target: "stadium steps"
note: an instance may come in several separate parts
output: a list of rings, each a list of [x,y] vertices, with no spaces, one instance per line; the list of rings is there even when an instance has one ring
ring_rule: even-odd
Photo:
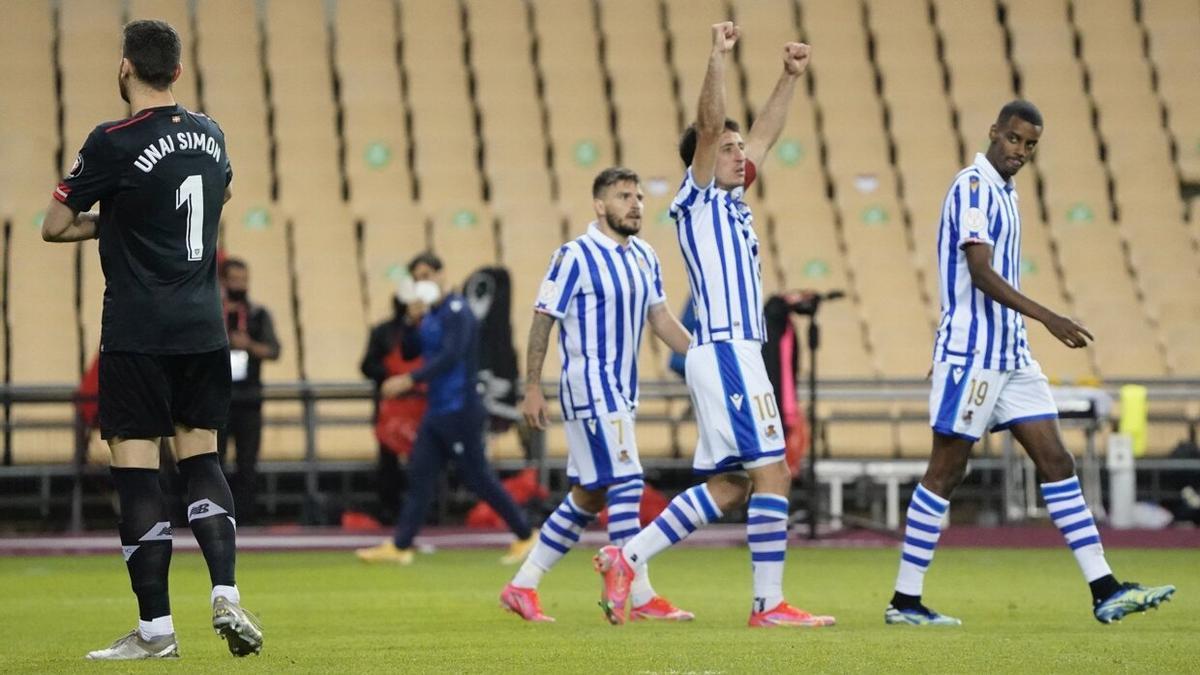
[[[408,89],[408,104],[412,115],[414,154],[414,173],[417,177],[418,197],[425,211],[478,203],[484,196],[483,180],[479,170],[475,114],[470,97],[462,21],[462,10],[458,2],[400,2],[400,23],[404,65]]]
[[[540,74],[539,92],[548,122],[548,140],[556,190],[556,206],[569,215],[568,231],[573,232],[593,218],[589,197],[593,178],[598,171],[615,163],[612,103],[606,95],[606,74],[599,54],[602,37],[596,29],[595,16],[596,8],[590,0],[534,0],[530,3],[537,60],[535,67]]]
[[[402,75],[398,62],[398,40],[395,4],[389,0],[362,0],[338,3],[334,20],[334,66],[338,84],[338,100],[343,114],[342,139],[350,208],[356,217],[377,220],[393,209],[402,211],[411,205],[413,196],[413,177],[409,163],[411,141],[408,131],[406,107],[403,100]],[[396,223],[396,227],[406,227],[405,223]]]
[[[533,39],[524,3],[519,0],[465,0],[467,35],[473,98],[481,120],[480,130],[483,147],[483,170],[488,182],[487,200],[499,214],[524,202],[550,203],[552,198],[547,144],[532,52]]]
[[[1180,206],[1174,185],[1175,175],[1170,169],[1169,146],[1161,124],[1161,113],[1150,80],[1150,73],[1139,45],[1142,35],[1135,20],[1132,3],[1108,0],[1070,4],[1068,15],[1077,40],[1076,58],[1080,60],[1085,90],[1093,107],[1093,122],[1109,181],[1109,193],[1113,200],[1114,223],[1129,222],[1150,215],[1144,207],[1162,204],[1174,204],[1173,212],[1178,213]],[[1154,335],[1160,363],[1167,361],[1166,343],[1159,328],[1157,314],[1151,310],[1145,293],[1144,272],[1138,268],[1136,253],[1150,243],[1127,236],[1132,228],[1118,228],[1123,258],[1131,277],[1136,303]]]
[[[1020,74],[1021,94],[1036,102],[1056,130],[1053,140],[1038,150],[1037,165],[1043,172],[1043,191],[1052,239],[1065,275],[1065,287],[1073,303],[1073,311],[1099,333],[1100,339],[1088,350],[1094,355],[1097,374],[1108,376],[1127,374],[1137,360],[1155,374],[1164,372],[1160,342],[1132,290],[1134,278],[1114,228],[1116,205],[1113,198],[1113,179],[1101,151],[1103,141],[1096,126],[1096,105],[1087,90],[1084,65],[1072,47],[1080,37],[1065,2],[1032,2],[1028,0],[1014,0],[1006,3],[1008,24],[1013,40],[1013,58]],[[1112,336],[1126,334],[1143,347],[1134,359],[1112,339],[1103,340],[1105,334]],[[1126,329],[1116,329],[1111,319],[1116,313],[1143,318]],[[1077,151],[1081,147],[1097,147],[1096,158]],[[1063,75],[1078,72],[1078,79]],[[1112,296],[1102,290],[1112,287]],[[1149,347],[1154,354],[1142,354]]]
[[[1196,72],[1200,72],[1200,46],[1195,38],[1200,28],[1200,8],[1197,4],[1178,0],[1142,0],[1138,17],[1145,34],[1146,57],[1151,63],[1154,75],[1152,80],[1165,106],[1167,127],[1171,136],[1173,161],[1182,181],[1192,184],[1200,183],[1200,90],[1195,85]]]
[[[812,64],[820,85],[815,93],[827,115],[824,128],[829,154],[829,165],[836,190],[834,196],[842,211],[841,227],[869,335],[870,351],[877,372],[920,377],[928,367],[927,353],[906,348],[910,340],[929,345],[932,333],[929,309],[921,304],[921,293],[914,267],[905,216],[892,161],[892,143],[886,127],[884,101],[879,97],[877,72],[867,45],[869,37],[863,14],[847,13],[841,3],[821,1],[804,5],[805,28],[826,37],[835,52]]]
[[[772,171],[780,172],[774,184],[768,172],[763,179],[769,214],[774,211],[777,222],[769,228],[781,260],[803,261],[799,265],[780,263],[784,282],[789,287],[810,287],[819,290],[844,289],[848,295],[845,301],[832,303],[823,308],[821,321],[827,335],[840,335],[838,340],[826,340],[822,348],[820,372],[829,376],[870,377],[881,373],[871,354],[871,344],[855,271],[847,255],[846,237],[843,226],[845,215],[841,205],[831,197],[835,192],[835,178],[829,161],[830,141],[826,134],[827,111],[819,94],[824,83],[819,69],[810,68],[791,111],[793,125],[799,121],[802,131],[792,141],[790,153],[781,156]],[[808,42],[807,27],[800,5],[791,4],[793,25],[768,33],[769,16],[744,10],[749,30],[756,29],[775,36],[776,51],[790,38]],[[773,86],[773,80],[750,77],[748,90],[755,99],[749,105],[764,103]],[[757,68],[771,61],[767,45],[758,45],[757,57],[751,47],[746,47],[746,59],[754,58]],[[780,2],[775,10],[783,14],[788,7]],[[811,251],[805,246],[810,241],[815,244]],[[805,231],[809,226],[814,230],[810,236]]]
[[[950,103],[947,96],[937,96],[934,92],[944,91],[943,67],[937,59],[935,34],[929,21],[927,4],[922,0],[873,0],[865,4],[869,51],[876,79],[881,88],[885,127],[889,143],[889,156],[897,184],[899,203],[907,235],[911,259],[919,280],[920,297],[931,330],[939,319],[937,283],[936,234],[947,177],[957,172],[956,135],[952,127]]]

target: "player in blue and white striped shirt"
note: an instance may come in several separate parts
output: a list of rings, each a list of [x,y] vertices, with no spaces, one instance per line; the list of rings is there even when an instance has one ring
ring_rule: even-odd
[[[755,581],[750,626],[831,626],[833,617],[814,616],[783,601],[782,578],[787,541],[788,498],[791,476],[784,461],[783,427],[760,351],[765,337],[759,243],[750,209],[743,200],[745,188],[782,130],[797,81],[808,66],[809,46],[793,42],[784,46],[783,71],[769,99],[744,140],[737,123],[725,117],[724,62],[739,38],[738,28],[729,21],[712,26],[713,43],[698,105],[697,119],[680,140],[680,155],[687,172],[671,208],[688,273],[698,325],[685,362],[686,377],[694,405],[699,437],[693,468],[710,479],[676,497],[660,517],[621,549],[606,546],[596,558],[597,569],[604,575],[606,612],[612,621],[624,604],[628,580],[650,558],[730,510],[748,502],[748,538]]]
[[[990,148],[959,173],[946,196],[939,225],[938,246],[942,315],[935,343],[930,404],[933,448],[929,466],[910,503],[895,593],[884,617],[888,624],[929,625],[959,625],[960,620],[936,613],[922,604],[923,581],[947,515],[950,495],[963,478],[972,446],[987,431],[1009,429],[1031,457],[1044,481],[1041,489],[1051,517],[1063,534],[1092,590],[1095,618],[1105,623],[1165,601],[1174,591],[1174,586],[1147,588],[1117,581],[1107,564],[1096,526],[1075,474],[1073,458],[1064,447],[1057,427],[1057,410],[1045,376],[1029,351],[1023,315],[1038,321],[1069,348],[1083,348],[1092,337],[1085,327],[1036,303],[1020,291],[1020,221],[1013,177],[1030,158],[1042,133],[1041,113],[1027,101],[1014,101],[1003,107],[990,131]]]
[[[544,523],[533,551],[501,596],[503,606],[530,621],[553,620],[542,613],[536,590],[541,578],[577,542],[583,529],[607,504],[609,515],[608,529],[611,542],[621,545],[640,531],[639,508],[644,485],[634,430],[634,415],[638,401],[638,353],[646,325],[673,350],[686,349],[691,337],[666,306],[659,259],[649,244],[635,236],[641,229],[643,196],[637,174],[624,168],[609,168],[599,174],[592,185],[596,219],[583,234],[555,251],[538,296],[528,346],[525,398],[521,406],[527,422],[536,429],[546,428],[547,405],[541,390],[541,373],[552,326],[558,322],[562,365],[559,393],[568,445],[568,476],[574,488]],[[694,615],[675,607],[654,592],[645,569],[633,582],[633,619],[690,620]]]

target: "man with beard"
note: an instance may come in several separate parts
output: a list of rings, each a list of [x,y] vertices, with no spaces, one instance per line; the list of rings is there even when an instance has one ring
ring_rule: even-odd
[[[634,415],[638,400],[637,360],[642,335],[646,325],[674,351],[686,351],[691,337],[666,305],[659,260],[650,245],[636,236],[642,228],[643,196],[638,176],[626,168],[608,168],[593,180],[593,206],[597,218],[584,233],[553,253],[548,272],[539,292],[529,338],[524,400],[521,407],[527,423],[535,429],[546,429],[548,408],[541,389],[542,371],[551,329],[558,322],[562,365],[559,394],[568,443],[568,477],[574,487],[544,524],[533,551],[499,597],[503,607],[529,621],[553,621],[541,611],[537,588],[542,576],[577,543],[583,530],[607,504],[609,513],[608,530],[610,540],[618,546],[640,532],[639,507],[644,487],[634,430]],[[645,567],[632,582],[632,619],[687,621],[694,617],[653,592]]]
[[[172,532],[158,479],[160,438],[170,437],[187,492],[189,525],[204,555],[211,581],[212,625],[236,657],[260,652],[263,638],[254,618],[242,609],[235,579],[236,529],[234,503],[217,455],[217,433],[227,424],[231,387],[230,354],[217,279],[216,252],[219,220],[232,177],[222,129],[209,117],[186,110],[175,102],[171,89],[181,72],[181,41],[174,28],[162,21],[138,20],[125,25],[117,84],[133,115],[124,120],[99,124],[90,134],[67,175],[54,192],[42,226],[44,241],[73,242],[97,238],[105,282],[99,375],[99,413],[101,433],[110,446],[112,473],[120,504],[119,536],[140,615],[139,626],[104,649],[88,653],[88,659],[116,660],[178,657],[168,594],[168,571],[172,548]],[[100,214],[86,213],[99,200]]]

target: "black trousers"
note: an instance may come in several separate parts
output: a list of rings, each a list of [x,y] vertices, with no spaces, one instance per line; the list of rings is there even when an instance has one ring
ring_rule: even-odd
[[[410,548],[417,533],[424,523],[427,511],[435,496],[438,480],[446,463],[454,463],[460,478],[466,486],[495,510],[519,539],[531,537],[531,528],[523,512],[500,483],[486,458],[483,431],[486,414],[482,406],[477,403],[457,412],[440,415],[426,414],[421,423],[408,465],[408,494],[395,526],[394,543],[399,548]]]
[[[235,404],[230,407],[229,420],[226,429],[218,435],[218,451],[224,465],[230,438],[234,441],[236,449],[235,462],[237,469],[235,479],[231,481],[235,505],[235,516],[239,525],[252,524],[256,519],[257,475],[257,466],[261,442],[263,421],[261,404]]]
[[[378,468],[376,476],[376,485],[379,502],[376,515],[380,522],[389,525],[395,522],[402,500],[402,494],[406,487],[406,468],[403,462],[396,454],[381,444],[378,451]]]

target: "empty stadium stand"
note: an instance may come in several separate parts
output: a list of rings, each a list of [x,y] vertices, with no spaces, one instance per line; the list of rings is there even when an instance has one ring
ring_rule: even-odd
[[[113,83],[122,22],[134,17],[166,18],[184,39],[184,75],[174,90],[181,103],[212,115],[226,131],[235,177],[222,231],[223,249],[251,264],[253,296],[274,311],[284,356],[265,370],[268,381],[354,381],[368,326],[389,314],[395,285],[411,255],[430,247],[446,258],[450,279],[463,279],[478,266],[504,264],[513,273],[513,330],[522,355],[531,302],[552,251],[591,220],[590,182],[599,169],[619,162],[641,173],[646,194],[644,234],[661,256],[670,305],[679,312],[689,289],[667,209],[682,174],[675,141],[694,113],[712,23],[731,17],[744,29],[727,81],[728,114],[747,126],[776,83],[783,42],[801,38],[814,46],[812,66],[796,95],[787,126],[749,195],[762,241],[767,289],[846,289],[849,298],[824,309],[823,378],[923,378],[938,316],[937,225],[946,188],[956,171],[986,147],[989,126],[1001,104],[1019,95],[1037,103],[1047,120],[1037,160],[1018,177],[1023,223],[1022,288],[1047,305],[1082,319],[1099,338],[1087,351],[1065,350],[1038,325],[1029,326],[1031,345],[1052,380],[1083,382],[1200,378],[1200,112],[1200,4],[1183,0],[0,0],[0,213],[5,232],[4,382],[14,384],[74,383],[97,349],[102,283],[94,242],[74,247],[43,246],[37,228],[49,193],[94,124],[126,115]],[[874,410],[891,422],[832,425],[828,440],[835,454],[919,457],[929,442],[925,426],[899,404],[829,404],[825,418]],[[69,417],[61,407],[20,406],[11,415],[16,462],[63,461],[70,457],[71,433],[40,424]],[[331,425],[320,430],[323,457],[363,458],[375,452],[367,426]],[[300,458],[304,436],[296,426],[270,426],[263,447],[268,458]],[[695,433],[685,423],[680,436],[657,424],[638,429],[648,455],[664,455]],[[648,337],[640,370],[647,379],[668,379],[665,349]],[[645,414],[663,419],[686,418],[683,401],[647,401]],[[370,405],[363,401],[320,404],[326,416],[367,417]],[[298,418],[299,403],[271,402],[267,417]],[[1196,415],[1193,405],[1151,402],[1151,411]],[[1154,435],[1155,452],[1167,451],[1180,434]],[[549,437],[553,453],[565,451],[561,434]]]

